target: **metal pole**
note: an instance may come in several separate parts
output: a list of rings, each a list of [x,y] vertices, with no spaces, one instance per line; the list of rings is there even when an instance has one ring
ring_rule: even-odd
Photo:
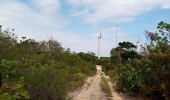
[[[100,37],[98,37],[98,59],[100,59]]]
[[[118,46],[117,39],[117,23],[116,26],[116,48]]]
[[[138,34],[138,38],[136,46],[137,46],[137,52],[139,48],[139,32]]]
[[[118,47],[118,42],[117,39],[118,41],[117,34],[117,23],[116,25],[116,47]],[[122,63],[121,59],[120,50],[119,52],[119,57],[120,65]]]
[[[101,32],[98,37],[98,59],[100,59],[100,40],[102,37]]]

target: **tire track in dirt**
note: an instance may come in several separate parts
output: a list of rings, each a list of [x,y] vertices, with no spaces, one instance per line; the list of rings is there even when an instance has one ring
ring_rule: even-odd
[[[102,72],[102,67],[98,65],[96,65],[96,75],[95,75],[92,77],[87,78],[87,81],[86,79],[85,83],[82,88],[71,93],[69,93],[69,96],[73,98],[70,99],[75,100],[144,100],[142,99],[130,97],[122,93],[119,93],[115,90],[114,85],[110,80],[109,76],[106,76],[104,72]],[[104,76],[108,81],[108,83],[111,89],[112,95],[112,97],[106,97],[104,92],[101,89],[100,85],[101,77]]]
[[[98,66],[97,64],[96,68],[97,72],[95,76],[91,77],[90,77],[86,80],[84,85],[83,86],[81,90],[78,91],[80,92],[76,94],[76,93],[74,94],[73,92],[73,98],[71,99],[76,100],[107,100],[104,93],[103,92],[100,87],[101,75],[101,66]]]

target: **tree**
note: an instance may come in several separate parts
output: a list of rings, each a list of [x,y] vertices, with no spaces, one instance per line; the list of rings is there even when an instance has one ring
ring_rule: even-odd
[[[165,23],[165,22],[162,21],[158,24],[157,29],[159,31],[153,32],[146,31],[146,35],[148,39],[149,41],[150,39],[150,43],[147,47],[149,53],[156,52],[165,52],[170,50],[170,24]]]
[[[0,24],[0,88],[2,85],[2,59],[4,59],[8,57],[8,52],[11,51],[11,48],[14,47],[14,46],[17,42],[16,38],[14,34],[15,33],[13,33],[8,30],[2,31],[2,27]],[[14,31],[13,29],[12,31]]]
[[[149,41],[150,41],[146,49],[148,53],[147,54],[148,57],[151,62],[150,64],[152,69],[152,73],[151,74],[152,78],[151,78],[153,83],[152,84],[152,88],[155,88],[155,90],[152,90],[152,93],[158,93],[154,96],[158,98],[163,98],[168,97],[168,94],[165,93],[169,92],[170,86],[169,87],[170,81],[170,47],[170,24],[166,23],[162,21],[159,24],[158,22],[157,30],[156,32],[152,32],[146,31],[146,35]],[[170,98],[166,99],[169,100],[169,99]]]
[[[124,42],[119,42],[119,47],[128,51],[132,50],[137,48],[133,43],[129,42],[122,41]]]
[[[92,62],[92,63],[96,62],[96,58],[97,58],[95,55],[95,53],[89,51],[88,53],[84,53],[82,52],[78,53],[79,57],[85,60],[85,61]]]
[[[48,44],[48,46],[49,50],[53,52],[60,51],[60,52],[63,51],[63,48],[62,48],[60,43],[57,41],[52,39],[47,42]]]
[[[132,43],[131,42],[127,42],[123,41],[124,42],[119,42],[119,47],[122,49],[124,49],[124,51],[121,55],[121,56],[126,62],[128,59],[132,59],[138,57],[138,53],[134,50],[138,47],[136,46]]]
[[[0,24],[0,35],[4,34],[2,32],[2,26]]]
[[[119,47],[115,47],[117,48],[112,48],[111,52],[110,53],[111,57],[110,58],[112,64],[120,64],[122,60],[121,54],[126,51]]]
[[[122,41],[124,42],[119,42],[119,46],[117,48],[113,48],[111,51],[111,62],[114,62],[112,61],[119,63],[117,62],[121,63],[123,61],[121,60],[126,61],[129,59],[133,59],[139,57],[138,53],[134,50],[137,48],[133,43],[129,42]]]
[[[72,53],[70,49],[64,50],[60,43],[58,41],[51,39],[48,41],[43,41],[39,42],[32,39],[28,39],[23,36],[20,42],[18,42],[13,33],[13,28],[11,33],[10,30],[2,31],[0,25],[0,100],[25,100],[29,99],[38,100],[63,100],[67,99],[67,93],[74,88],[82,85],[86,76],[95,74],[95,58],[96,58],[94,53],[90,52],[84,54],[87,60],[81,58],[76,52]],[[3,79],[3,84],[1,83]],[[41,85],[40,83],[41,80]]]

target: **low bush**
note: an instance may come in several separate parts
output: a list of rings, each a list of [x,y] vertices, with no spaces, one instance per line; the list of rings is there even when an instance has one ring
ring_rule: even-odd
[[[149,43],[146,47],[142,47],[142,50],[140,55],[136,52],[135,52],[133,47],[135,47],[136,46],[131,47],[128,42],[119,43],[119,47],[113,48],[111,51],[111,56],[110,58],[111,66],[108,67],[109,64],[105,66],[104,71],[110,76],[116,80],[118,90],[124,91],[125,92],[131,95],[137,96],[141,96],[152,99],[153,100],[169,100],[170,98],[170,68],[170,46],[169,42],[170,40],[169,36],[170,28],[170,24],[164,23],[165,22],[160,22],[157,27],[158,31],[154,32],[146,32],[146,35],[149,41]],[[133,51],[134,53],[133,54],[129,53],[129,51]],[[127,54],[125,55],[122,54]]]
[[[0,45],[0,100],[28,100],[26,99],[35,100],[66,100],[68,92],[76,88],[81,86],[84,82],[84,80],[87,76],[91,76],[95,74],[95,62],[94,64],[96,58],[93,53],[88,54],[87,59],[85,52],[85,58],[76,53],[72,53],[72,52],[61,47],[60,43],[52,39],[47,41],[38,42],[32,39],[27,39],[23,38],[20,42],[17,42],[16,38],[11,36],[10,32],[1,32],[0,37],[1,40]],[[88,61],[93,58],[93,61]]]

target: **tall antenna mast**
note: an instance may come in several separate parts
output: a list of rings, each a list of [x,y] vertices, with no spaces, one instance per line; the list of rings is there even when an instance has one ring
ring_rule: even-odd
[[[102,37],[101,32],[98,37],[98,59],[100,59],[100,41]]]
[[[140,40],[139,39],[140,37],[138,32],[138,39],[136,43],[137,46],[137,50],[139,50],[139,46]]]
[[[116,26],[116,48],[118,46],[117,35],[117,23]],[[121,58],[121,56],[119,52],[119,57],[120,65],[122,63]]]
[[[116,48],[118,46],[117,39],[117,23],[116,26]]]
[[[0,36],[2,33],[2,26],[0,24]]]

